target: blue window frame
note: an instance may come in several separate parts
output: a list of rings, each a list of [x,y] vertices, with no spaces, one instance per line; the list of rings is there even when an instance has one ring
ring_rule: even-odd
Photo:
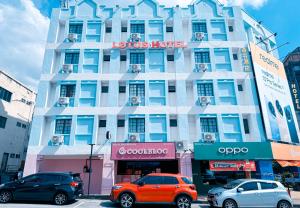
[[[56,120],[55,129],[55,134],[70,134],[71,130],[72,119],[58,119]]]
[[[195,52],[195,63],[210,63],[210,56],[209,52]]]
[[[75,97],[75,95],[76,85],[74,84],[67,84],[69,85],[63,84],[65,85],[61,85],[60,92],[60,97]]]
[[[6,125],[7,118],[2,116],[0,116],[0,128],[3,128],[4,129]]]
[[[137,33],[144,34],[145,32],[145,25],[141,23],[137,24],[131,24],[131,33]]]
[[[200,118],[200,123],[202,132],[215,133],[219,132],[218,131],[217,120],[217,118]]]
[[[214,96],[213,83],[199,83],[201,84],[197,84],[197,91],[199,96]]]
[[[143,97],[145,96],[145,84],[130,84],[129,87],[129,93],[130,97],[136,96]]]
[[[145,64],[145,53],[130,53],[130,64]]]
[[[69,33],[82,34],[82,32],[83,24],[81,23],[70,23],[69,28]]]
[[[6,100],[4,101],[10,102],[11,100],[12,93],[9,91],[1,87],[0,88],[0,99],[2,100]]]
[[[198,23],[194,23],[193,22],[192,27],[194,33],[196,32],[200,32],[207,33],[207,26],[205,22],[196,22]]]
[[[79,52],[69,52],[65,53],[65,64],[78,64],[79,62]]]
[[[132,133],[144,133],[145,131],[145,119],[143,118],[129,118],[129,132]]]

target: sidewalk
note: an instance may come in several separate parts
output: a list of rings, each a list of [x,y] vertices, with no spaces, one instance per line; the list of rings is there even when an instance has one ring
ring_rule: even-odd
[[[293,201],[295,205],[300,205],[300,191],[291,191],[291,196]]]

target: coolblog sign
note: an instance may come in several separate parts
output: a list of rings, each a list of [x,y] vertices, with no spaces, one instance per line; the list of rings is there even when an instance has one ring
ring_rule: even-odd
[[[112,48],[118,48],[122,49],[127,48],[141,49],[154,48],[186,48],[187,46],[187,44],[185,42],[181,41],[154,41],[150,42],[113,42],[113,44]]]
[[[163,159],[175,159],[175,144],[173,143],[113,143],[112,146],[111,160],[144,160]]]
[[[232,155],[243,154],[247,154],[249,151],[250,150],[246,147],[225,147],[227,148],[223,147],[220,147],[218,150],[219,153],[227,155],[234,154]]]

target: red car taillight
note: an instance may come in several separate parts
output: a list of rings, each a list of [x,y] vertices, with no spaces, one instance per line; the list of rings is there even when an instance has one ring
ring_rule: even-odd
[[[190,185],[190,189],[195,190],[195,188],[196,190],[195,185]]]
[[[78,187],[79,183],[78,182],[74,182],[74,181],[70,183],[70,186],[73,187]]]

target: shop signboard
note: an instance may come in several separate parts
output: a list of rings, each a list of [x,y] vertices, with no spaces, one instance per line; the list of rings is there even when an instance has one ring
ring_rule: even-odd
[[[244,160],[272,159],[271,143],[267,142],[225,142],[223,143],[212,143],[214,144],[206,143],[194,143],[194,158],[197,160]]]
[[[253,43],[250,44],[251,53],[258,91],[261,108],[267,136],[268,140],[282,141],[290,143],[299,143],[299,133],[298,124],[290,91],[283,63],[270,54],[260,48]]]
[[[187,43],[183,41],[153,41],[151,42],[113,42],[112,48],[118,48],[122,49],[127,48],[138,49],[142,49],[153,48],[151,49],[160,48],[185,48],[187,47]]]
[[[112,143],[111,148],[111,159],[114,160],[172,160],[176,158],[176,152],[175,143],[154,143],[150,142],[152,143]]]
[[[256,166],[254,161],[209,161],[209,166],[211,171],[256,171]]]

